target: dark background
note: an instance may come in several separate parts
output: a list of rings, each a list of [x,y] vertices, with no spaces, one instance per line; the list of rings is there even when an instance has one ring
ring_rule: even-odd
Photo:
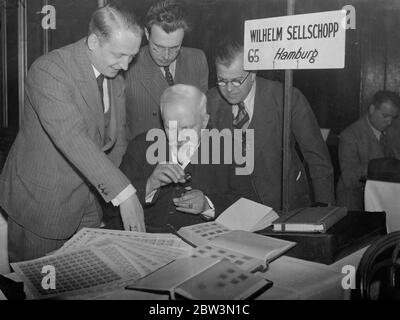
[[[321,128],[331,128],[331,133],[327,141],[336,169],[337,165],[336,151],[337,136],[344,128],[357,119],[367,106],[373,94],[380,89],[399,91],[400,77],[400,0],[297,0],[295,6],[295,14],[308,13],[341,9],[344,5],[352,5],[356,10],[356,30],[348,29],[346,35],[346,60],[344,69],[324,70],[294,70],[294,85],[301,90],[310,102]],[[212,53],[217,34],[224,30],[237,27],[245,20],[286,15],[286,0],[183,0],[191,19],[192,31],[185,36],[184,45],[203,49],[207,56],[210,69],[209,87],[214,85],[216,79]],[[49,30],[49,50],[55,49],[75,41],[86,35],[88,22],[91,14],[98,5],[98,0],[48,0],[47,3],[56,7],[56,30]],[[18,67],[17,0],[8,0],[7,5],[8,90],[9,100],[9,124],[12,132],[16,132],[18,125]],[[43,0],[28,0],[27,4],[28,34],[27,44],[28,50],[28,66],[43,53],[43,31],[41,27]],[[155,0],[116,0],[109,3],[116,3],[132,10],[141,18]],[[284,71],[261,71],[262,76],[283,81]],[[0,130],[0,135],[5,136],[10,130]]]

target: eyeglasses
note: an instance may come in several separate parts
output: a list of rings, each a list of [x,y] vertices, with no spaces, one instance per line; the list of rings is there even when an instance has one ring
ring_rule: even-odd
[[[235,87],[240,87],[246,80],[250,74],[250,72],[248,72],[245,78],[241,80],[233,79],[235,80],[219,80],[217,81],[217,85],[221,87],[225,87],[228,83],[230,83]]]
[[[171,47],[167,47],[161,46],[155,43],[150,39],[149,38],[149,42],[152,46],[155,51],[159,53],[163,52],[167,50],[169,53],[174,54],[178,52],[180,50],[181,46],[181,45]]]

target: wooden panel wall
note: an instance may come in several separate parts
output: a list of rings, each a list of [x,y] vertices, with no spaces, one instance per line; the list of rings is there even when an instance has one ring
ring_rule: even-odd
[[[341,9],[346,3],[356,7],[357,30],[348,30],[346,44],[346,67],[342,70],[302,70],[294,72],[294,85],[300,89],[309,100],[321,126],[330,128],[336,133],[357,119],[366,107],[374,92],[384,88],[398,91],[400,83],[400,23],[400,1],[396,0],[323,0],[296,0],[295,14]],[[185,45],[201,48],[207,53],[210,67],[210,86],[214,85],[216,77],[213,61],[213,49],[217,34],[241,24],[246,19],[269,17],[285,15],[287,2],[283,0],[182,0],[187,7],[192,23],[192,30],[185,38]],[[68,44],[86,35],[89,16],[97,6],[97,0],[48,0],[48,4],[55,6],[57,17],[57,29],[49,31],[49,50]],[[18,120],[17,105],[18,90],[15,83],[17,68],[17,43],[16,12],[10,12],[9,24],[9,55],[10,87],[9,91],[10,103],[10,125],[17,125]],[[43,5],[43,0],[28,0],[28,66],[42,53],[43,34],[41,27],[42,14],[38,13]],[[108,2],[115,2],[132,10],[139,16],[143,16],[154,0],[116,0]],[[264,71],[259,73],[266,78],[282,79],[283,71]]]

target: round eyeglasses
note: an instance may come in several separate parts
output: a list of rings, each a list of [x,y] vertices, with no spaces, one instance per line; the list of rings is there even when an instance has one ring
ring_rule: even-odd
[[[235,87],[240,87],[246,80],[250,74],[250,72],[248,72],[246,76],[246,77],[241,80],[236,79],[230,80],[222,80],[222,79],[217,81],[217,85],[221,87],[225,87],[228,83],[230,83]]]

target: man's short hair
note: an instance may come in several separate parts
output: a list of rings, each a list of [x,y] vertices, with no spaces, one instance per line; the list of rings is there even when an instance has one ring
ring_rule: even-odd
[[[391,102],[394,107],[398,109],[400,109],[400,96],[396,93],[392,91],[384,90],[380,90],[374,94],[372,101],[372,103],[375,107],[379,109],[382,104],[386,102]]]
[[[98,9],[92,14],[89,25],[89,30],[88,35],[92,34],[96,34],[100,40],[109,40],[111,35],[114,30],[119,29],[131,30],[132,32],[140,37],[143,35],[143,30],[137,18],[134,13],[126,10],[122,10],[114,5],[109,4],[105,6]]]
[[[231,64],[239,54],[243,53],[244,48],[243,43],[243,39],[237,35],[227,35],[220,38],[214,52],[215,56],[215,62],[224,66],[229,67]]]
[[[148,11],[145,18],[145,24],[148,31],[150,34],[152,25],[156,25],[163,29],[166,33],[170,33],[175,31],[179,29],[183,29],[186,33],[190,28],[186,17],[186,13],[182,6],[178,2],[174,0],[162,0],[153,5]]]

